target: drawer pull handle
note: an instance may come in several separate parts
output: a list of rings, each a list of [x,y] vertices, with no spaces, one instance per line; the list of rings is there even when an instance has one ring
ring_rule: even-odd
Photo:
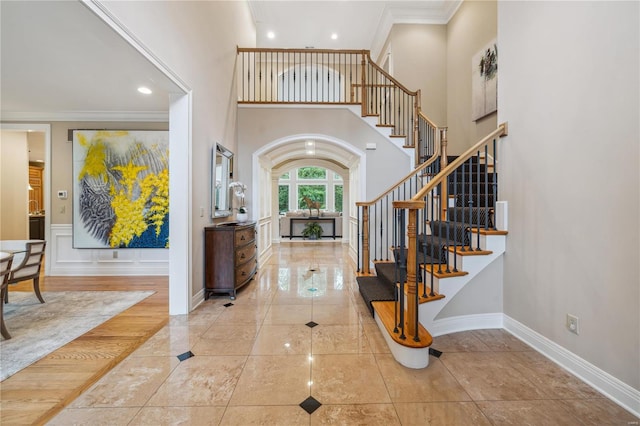
[[[242,276],[245,276],[246,275],[246,271],[242,271]]]
[[[245,237],[243,234],[240,239],[242,241],[246,240],[245,239]]]
[[[245,254],[243,252],[240,257],[240,259],[244,259],[245,258]]]

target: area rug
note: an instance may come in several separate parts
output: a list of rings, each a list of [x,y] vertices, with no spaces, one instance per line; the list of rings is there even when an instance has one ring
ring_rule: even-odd
[[[4,306],[5,325],[13,338],[0,341],[0,381],[7,378],[130,307],[154,293],[153,291],[80,291],[44,292],[43,297],[46,303],[41,304],[33,292],[21,292],[11,291],[9,295],[9,303]]]

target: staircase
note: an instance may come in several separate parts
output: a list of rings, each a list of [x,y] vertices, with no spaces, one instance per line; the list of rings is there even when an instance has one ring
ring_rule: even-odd
[[[429,330],[437,335],[454,331],[438,322],[437,316],[448,302],[480,272],[504,253],[506,232],[497,229],[496,202],[498,195],[498,184],[496,170],[497,138],[506,134],[506,125],[502,125],[461,156],[444,158],[441,163],[446,165],[430,179],[410,200],[394,201],[395,220],[393,233],[395,237],[389,251],[393,254],[390,261],[373,260],[375,275],[363,274],[356,278],[361,295],[381,328],[389,331],[388,343],[397,361],[410,368],[424,368],[429,364],[428,348],[433,340]],[[389,307],[393,305],[392,325],[387,324]]]
[[[438,126],[421,112],[420,91],[410,91],[372,61],[368,51],[351,50],[279,49],[238,49],[238,104],[295,104],[344,105],[414,159],[415,168],[372,201],[356,202],[358,229],[356,253],[357,279],[360,292],[386,339],[396,360],[411,369],[427,367],[432,336],[428,330],[437,335],[468,328],[456,329],[437,319],[438,314],[476,275],[503,254],[507,232],[498,228],[497,141],[508,132],[504,123],[460,156],[447,156],[447,128]]]

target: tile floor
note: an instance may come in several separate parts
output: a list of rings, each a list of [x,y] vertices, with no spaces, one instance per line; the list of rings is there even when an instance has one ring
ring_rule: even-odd
[[[274,425],[360,424],[367,425],[638,425],[638,419],[502,330],[481,330],[436,337],[433,346],[444,354],[439,358],[432,357],[428,369],[410,370],[395,362],[358,292],[354,270],[341,244],[285,243],[267,265],[262,265],[257,278],[242,289],[231,307],[227,297],[210,298],[189,315],[171,318],[170,323],[54,418],[49,425]],[[191,351],[194,355],[181,362],[177,356]],[[300,405],[305,406],[318,409],[309,414]]]

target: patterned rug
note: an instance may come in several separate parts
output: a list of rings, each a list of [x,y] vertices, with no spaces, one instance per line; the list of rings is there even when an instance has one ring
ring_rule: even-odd
[[[44,304],[40,303],[33,292],[25,292],[9,291],[9,303],[4,306],[5,325],[13,338],[0,341],[0,381],[5,379],[130,307],[154,293],[153,291],[83,291],[43,292]]]

